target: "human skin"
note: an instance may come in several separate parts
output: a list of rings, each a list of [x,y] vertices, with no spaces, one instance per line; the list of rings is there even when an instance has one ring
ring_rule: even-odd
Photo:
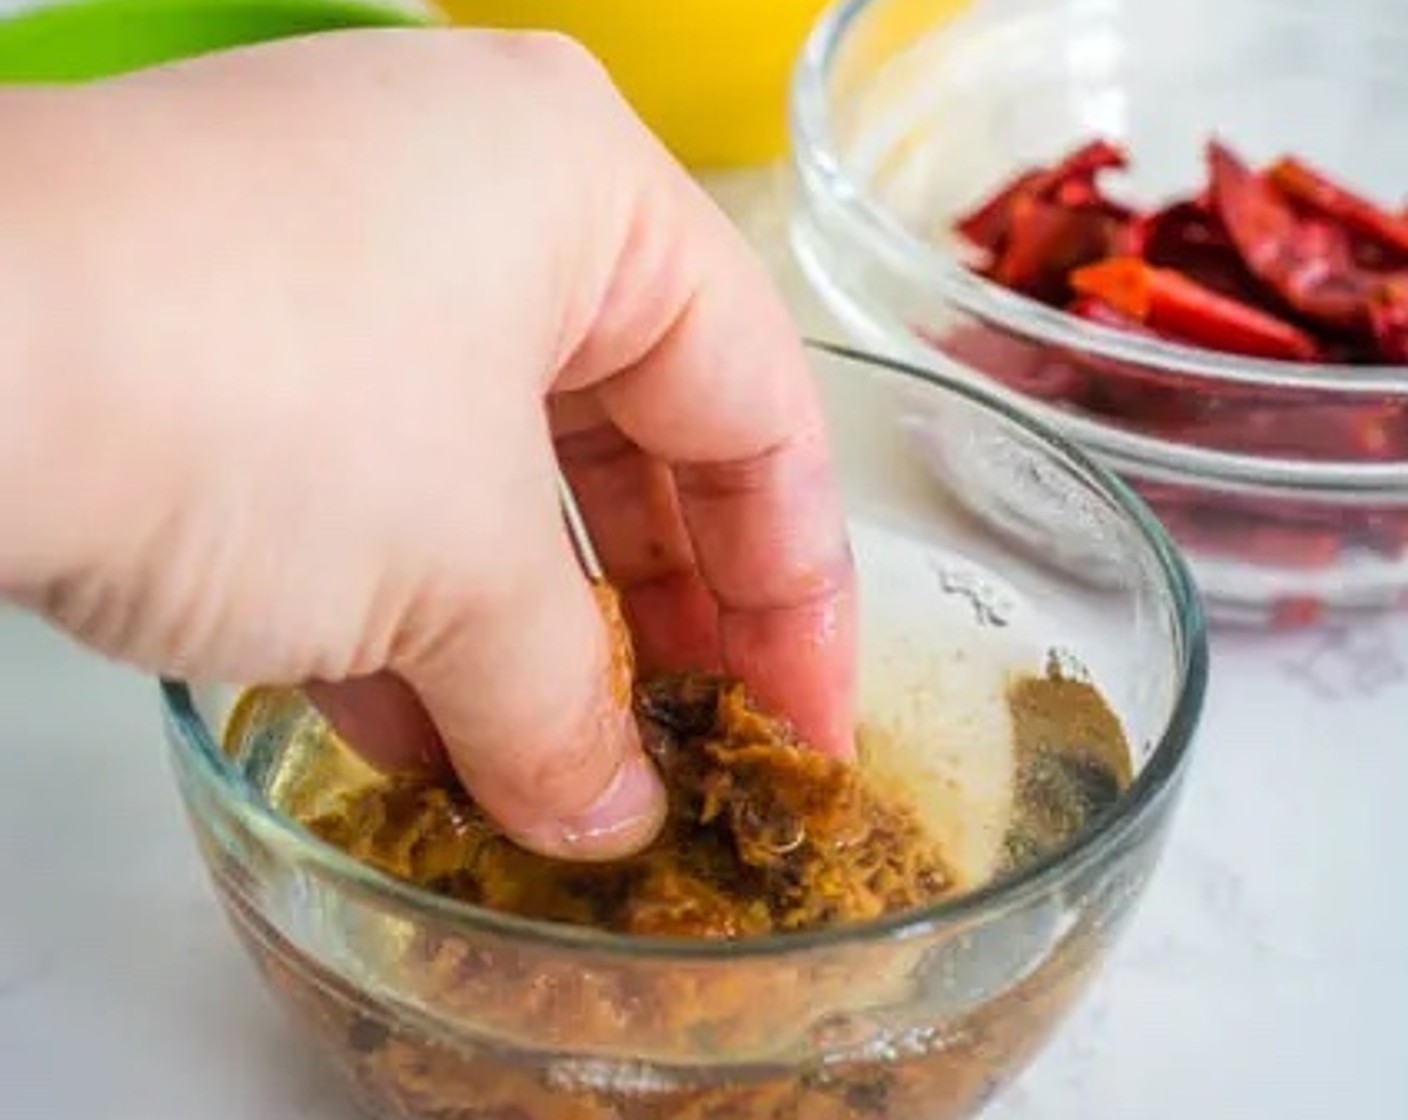
[[[478,32],[347,32],[228,53],[91,86],[0,90],[0,209],[6,228],[0,274],[0,590],[101,651],[153,671],[205,680],[302,684],[350,741],[381,766],[449,764],[513,837],[546,853],[589,859],[616,856],[650,840],[664,810],[659,782],[641,750],[600,607],[572,549],[559,506],[559,468],[573,488],[608,577],[619,589],[643,668],[726,668],[823,751],[850,751],[855,639],[853,575],[822,414],[786,311],[737,234],[632,116],[594,61],[560,37]]]

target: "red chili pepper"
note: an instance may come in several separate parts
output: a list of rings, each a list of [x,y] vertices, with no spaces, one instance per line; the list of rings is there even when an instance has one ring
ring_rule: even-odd
[[[1356,266],[1368,272],[1388,272],[1408,266],[1408,257],[1399,254],[1387,248],[1380,243],[1361,237],[1350,237],[1351,256]]]
[[[1076,270],[1070,278],[1071,286],[1080,294],[1103,300],[1106,304],[1168,336],[1220,351],[1263,357],[1296,360],[1314,360],[1320,351],[1313,339],[1299,329],[1268,314],[1221,295],[1169,269],[1157,269],[1136,258],[1113,258]]]
[[[1122,220],[1130,214],[1127,209],[1103,196],[1098,189],[1097,178],[1102,171],[1126,167],[1127,159],[1123,151],[1106,141],[1098,140],[1084,145],[1049,167],[1029,170],[1018,175],[985,203],[955,223],[955,229],[975,245],[996,256],[1004,250],[1011,232],[1014,212],[1023,200],[1045,202],[1066,209],[1093,209],[1114,220]]]
[[[1370,322],[1372,331],[1380,353],[1385,360],[1398,363],[1408,363],[1408,280],[1392,279],[1381,284],[1370,306]]]
[[[1103,171],[1123,169],[1129,162],[1124,151],[1106,140],[1098,139],[1080,147],[1043,171],[1028,186],[1027,193],[1031,196],[1059,203],[1068,207],[1088,207],[1120,213],[1127,211],[1104,196],[1097,188],[1098,177]]]
[[[1126,163],[1118,148],[1096,141],[1052,165],[1026,172],[961,223],[959,231],[990,254],[985,272],[995,280],[1087,322],[1125,333],[1267,358],[1348,363],[1408,362],[1408,214],[1390,214],[1299,160],[1285,159],[1257,174],[1222,144],[1208,145],[1209,184],[1194,197],[1141,216],[1101,192],[1101,172]],[[1299,389],[1249,388],[1012,337],[982,323],[950,333],[941,348],[1025,394],[1072,408],[1159,438],[1242,454],[1367,462],[1408,462],[1408,400],[1389,398],[1345,404],[1315,399]],[[1351,549],[1397,558],[1408,556],[1408,507],[1367,508],[1141,483],[1139,488],[1181,542],[1195,549],[1287,569],[1334,566]],[[1316,598],[1278,600],[1271,612],[1277,625],[1304,625],[1321,618],[1325,606]]]
[[[1151,338],[1163,337],[1146,324],[1126,314],[1100,298],[1082,295],[1071,301],[1066,308],[1067,312],[1084,320],[1114,329]]]
[[[1122,224],[1134,218],[1134,212],[1128,207],[1103,194],[1094,178],[1082,178],[1072,177],[1064,180],[1045,193],[1045,197],[1063,206],[1071,208],[1098,212]]]
[[[999,251],[1007,236],[1011,210],[1017,199],[1031,196],[1032,188],[1045,179],[1046,173],[1039,170],[1024,172],[978,208],[955,223],[955,230],[976,246],[994,254]]]
[[[1034,198],[1022,198],[1014,204],[1010,217],[1007,244],[988,272],[992,279],[1008,288],[1048,302],[1062,302],[1068,290],[1067,275],[1074,269],[1101,258],[1109,251],[1116,229],[1112,220],[1100,211],[1069,209]]]
[[[1207,146],[1213,206],[1247,268],[1303,315],[1336,328],[1361,329],[1367,322],[1372,286],[1358,269],[1327,254],[1328,244],[1323,223],[1307,225],[1300,220],[1284,196],[1267,179],[1252,172],[1228,148],[1214,141]]]
[[[1247,269],[1217,217],[1212,211],[1195,202],[1180,202],[1129,222],[1121,241],[1118,255],[1138,257],[1156,267],[1173,269],[1218,293],[1248,304],[1269,309],[1271,305],[1260,284]]]
[[[1268,172],[1271,181],[1292,199],[1328,217],[1354,233],[1386,247],[1401,255],[1408,256],[1408,221],[1387,212],[1368,199],[1334,182],[1321,171],[1294,157],[1286,156],[1277,161]]]

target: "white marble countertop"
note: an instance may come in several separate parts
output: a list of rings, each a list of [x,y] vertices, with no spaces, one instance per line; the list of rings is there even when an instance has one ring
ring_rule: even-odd
[[[1358,630],[1277,638],[1218,635],[1213,684],[1192,780],[1161,870],[1115,959],[1055,1043],[987,1115],[992,1120],[1323,1120],[1404,1120],[1408,1105],[1408,619]],[[0,1118],[347,1120],[355,1114],[334,1080],[296,1044],[226,928],[201,873],[165,762],[152,682],[80,652],[27,618],[0,610]],[[753,207],[756,184],[730,180],[715,187],[756,239],[777,250],[776,210]]]
[[[1408,752],[1402,715],[1408,710],[1408,623],[1358,632],[1277,640],[1221,637],[1200,755],[1164,862],[1138,917],[1091,996],[1036,1065],[987,1115],[996,1120],[1185,1120],[1193,1118],[1402,1120],[1408,1113],[1408,885],[1401,854],[1408,851]],[[349,1120],[354,1114],[338,1086],[294,1041],[223,922],[199,867],[164,759],[152,683],[80,652],[22,616],[0,613],[0,1063],[0,1115],[12,1120],[101,1116],[113,1120],[198,1116],[205,1120]]]

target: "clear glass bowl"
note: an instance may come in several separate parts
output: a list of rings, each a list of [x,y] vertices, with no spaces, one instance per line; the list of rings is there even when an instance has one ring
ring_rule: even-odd
[[[988,858],[980,804],[997,804],[1008,783],[1010,734],[989,721],[1012,668],[1058,661],[1064,673],[1093,679],[1126,727],[1134,774],[1128,787],[1075,838],[1020,868],[932,908],[832,930],[723,943],[635,938],[525,921],[437,897],[371,870],[316,840],[271,806],[288,752],[309,712],[295,693],[247,735],[226,735],[239,689],[163,684],[165,714],[179,787],[219,897],[264,976],[306,1035],[324,1045],[374,1115],[422,1120],[497,1118],[903,1118],[942,1120],[970,1115],[1027,1062],[1084,987],[1147,885],[1177,798],[1205,688],[1207,652],[1199,601],[1175,549],[1131,492],[1039,426],[949,379],[835,351],[817,351],[816,364],[835,431],[861,575],[865,718],[902,723],[915,800],[947,817],[930,821],[973,868]]]
[[[1141,339],[1090,324],[1002,289],[966,269],[951,223],[1019,172],[1102,136],[1127,147],[1132,163],[1125,193],[1148,204],[1192,193],[1204,180],[1202,146],[1214,132],[1255,162],[1294,152],[1368,193],[1390,201],[1408,192],[1408,148],[1396,141],[1408,125],[1408,10],[1394,0],[1179,0],[985,0],[957,18],[927,0],[851,0],[834,8],[816,29],[795,75],[792,109],[794,155],[800,186],[792,240],[805,272],[849,333],[864,347],[986,382],[1091,451],[1140,490],[1185,549],[1215,617],[1289,625],[1403,604],[1408,596],[1408,457],[1408,367],[1369,368],[1259,361]],[[1359,439],[1361,421],[1390,437]]]

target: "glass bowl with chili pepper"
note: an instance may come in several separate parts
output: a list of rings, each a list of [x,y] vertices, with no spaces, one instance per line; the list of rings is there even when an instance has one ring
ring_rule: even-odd
[[[662,838],[638,857],[595,866],[548,861],[517,848],[442,774],[377,774],[333,734],[295,690],[163,684],[164,712],[178,784],[218,897],[263,977],[302,1034],[325,1050],[370,1115],[405,1120],[659,1120],[955,1120],[971,1116],[1040,1049],[1101,965],[1151,876],[1181,787],[1206,683],[1207,648],[1196,590],[1168,536],[1127,488],[1036,423],[952,379],[824,349],[814,355],[834,429],[861,585],[862,665],[856,763],[823,758],[753,703],[738,683],[699,674],[671,678],[638,666],[635,700],[643,738],[672,795]],[[966,471],[1002,484],[1003,519],[973,514]]]
[[[1295,5],[1259,0],[989,0],[954,18],[919,0],[848,0],[817,25],[794,78],[792,124],[799,193],[792,240],[803,269],[846,331],[864,347],[984,382],[1081,444],[1135,486],[1188,554],[1215,618],[1293,627],[1408,604],[1408,147],[1397,142],[1408,128],[1408,13],[1392,0],[1323,0]]]

